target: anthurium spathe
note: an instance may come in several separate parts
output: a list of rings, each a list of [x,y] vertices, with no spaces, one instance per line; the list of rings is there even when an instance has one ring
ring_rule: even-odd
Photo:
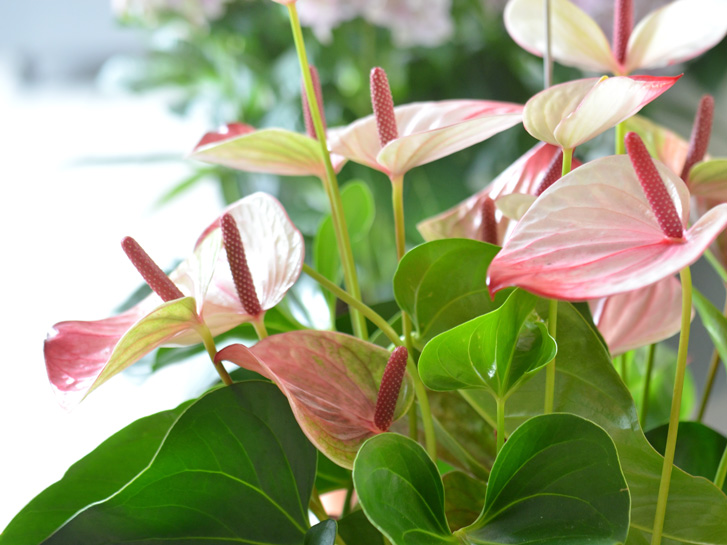
[[[608,72],[622,75],[629,74],[636,70],[657,68],[688,60],[699,55],[719,42],[727,32],[727,4],[722,0],[678,0],[650,13],[632,29],[633,14],[628,5],[626,11],[615,18],[616,38],[621,34],[625,44],[620,48],[616,42],[612,46],[596,22],[587,14],[568,0],[551,0],[551,49],[554,60],[562,64],[596,72]],[[504,12],[505,25],[511,37],[524,49],[542,57],[546,47],[543,3],[539,0],[510,0]],[[617,0],[616,4],[627,4]]]
[[[375,345],[341,333],[318,331],[295,331],[272,336],[264,339],[249,349],[242,345],[231,345],[220,351],[215,359],[230,361],[247,369],[257,372],[274,381],[287,397],[297,420],[304,432],[322,453],[341,466],[351,468],[358,449],[366,439],[383,431],[377,421],[377,399],[389,356],[389,351]],[[390,422],[401,417],[413,400],[413,388],[407,376],[403,382],[393,414],[384,419]],[[391,359],[397,369],[399,381],[403,373],[401,354],[395,351]],[[388,391],[386,402],[394,400]],[[403,363],[407,360],[404,352]]]
[[[715,238],[727,226],[727,204],[713,208],[687,231],[686,227],[689,214],[689,193],[683,181],[661,162],[654,162],[683,233],[679,239],[667,235],[660,225],[660,215],[653,210],[628,157],[613,155],[587,163],[563,178],[540,196],[521,219],[503,248],[493,261],[489,270],[489,290],[493,293],[507,286],[519,286],[542,296],[574,301],[598,298],[642,288],[671,275],[697,260]]]
[[[640,347],[652,344],[668,338],[680,331],[681,321],[681,285],[675,276],[669,276],[651,285],[636,290],[591,301],[589,303],[594,322],[603,336],[612,355],[618,355]]]
[[[196,244],[194,252],[168,276],[179,291],[180,298],[166,298],[165,302],[155,293],[121,315],[97,321],[69,321],[56,324],[46,340],[44,350],[48,376],[61,404],[69,408],[76,404],[91,391],[159,346],[167,344],[188,345],[203,342],[199,332],[204,326],[214,335],[224,332],[243,322],[258,318],[245,310],[238,297],[223,245],[219,218],[207,228]],[[277,200],[263,193],[255,193],[230,206],[225,213],[235,220],[245,247],[250,273],[263,312],[277,304],[300,274],[303,256],[303,239]]]
[[[503,102],[479,100],[445,100],[447,101],[414,103],[394,108],[395,124],[398,130],[396,136],[383,145],[380,141],[376,117],[372,115],[359,120],[346,127],[329,129],[329,144],[331,151],[353,161],[383,172],[393,178],[403,175],[414,167],[428,163],[456,152],[483,141],[497,133],[517,125],[522,119],[522,105]]]
[[[567,149],[572,149],[631,117],[647,104],[672,87],[681,76],[669,77],[632,76],[634,77],[591,78],[572,81],[551,87],[537,94],[526,103],[523,113],[523,124],[527,131],[537,139]]]
[[[214,132],[206,133],[195,147],[189,157],[205,162],[217,164],[244,171],[276,174],[280,175],[325,177],[325,165],[318,142],[310,136],[279,128],[256,129],[250,125],[239,123],[231,123]],[[345,163],[345,158],[333,155],[331,159],[335,170],[339,171]]]
[[[424,239],[428,241],[445,238],[468,238],[482,240],[484,212],[487,201],[496,201],[505,195],[518,194],[534,195],[538,190],[543,180],[544,174],[551,163],[561,153],[558,147],[544,143],[539,143],[519,158],[481,191],[450,209],[438,215],[420,222],[417,227]],[[496,209],[494,216],[496,227],[495,237],[487,242],[501,245],[506,235],[511,229],[513,222],[500,211]],[[572,168],[580,166],[580,162],[574,158]]]

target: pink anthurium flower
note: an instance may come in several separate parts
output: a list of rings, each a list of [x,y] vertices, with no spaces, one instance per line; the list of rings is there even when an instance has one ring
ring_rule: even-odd
[[[386,430],[391,423],[405,413],[413,398],[412,383],[404,376],[407,354],[398,349],[390,358],[387,350],[345,334],[320,331],[295,331],[267,337],[249,349],[242,345],[230,345],[217,354],[217,361],[230,361],[242,367],[259,373],[275,382],[288,399],[294,414],[301,428],[315,446],[329,458],[343,467],[352,468],[354,458],[362,443],[371,436]]]
[[[593,78],[577,80],[554,86],[538,93],[527,102],[523,114],[523,123],[527,131],[537,139],[567,149],[572,149],[634,115],[642,108],[673,86],[680,76],[669,77],[635,76],[631,77]]]
[[[680,331],[681,321],[681,283],[673,276],[669,276],[648,286],[624,293],[589,301],[590,307],[594,322],[603,336],[612,355],[618,355],[640,347],[655,343],[668,338]]]
[[[502,102],[478,100],[450,100],[435,102],[423,102],[394,107],[389,95],[387,101],[392,111],[376,111],[377,98],[381,95],[373,89],[375,114],[359,120],[346,127],[330,129],[329,134],[329,146],[333,152],[353,161],[383,172],[391,178],[400,177],[413,168],[446,156],[478,143],[521,122],[522,105]],[[377,125],[389,128],[380,130]]]
[[[634,138],[627,138],[630,156],[612,156],[590,162],[564,177],[541,195],[521,219],[503,248],[489,268],[489,290],[493,293],[508,286],[519,286],[542,296],[573,301],[593,299],[630,291],[647,286],[673,274],[697,260],[707,247],[727,225],[727,204],[712,209],[687,230],[689,211],[689,193],[683,181],[661,162],[653,163],[644,146],[632,152],[629,142]],[[632,159],[639,170],[638,175],[632,164]]]
[[[189,345],[201,342],[200,328],[208,328],[212,335],[217,335],[247,321],[261,318],[261,314],[278,303],[300,274],[303,256],[303,239],[278,201],[269,195],[257,192],[230,206],[224,214],[236,223],[245,249],[253,286],[261,309],[250,311],[240,302],[223,245],[219,219],[207,228],[198,242],[192,255],[183,262],[168,277],[159,271],[152,271],[150,284],[156,292],[119,316],[96,321],[69,321],[56,324],[45,342],[45,357],[48,376],[61,404],[70,408],[103,383],[161,345]],[[135,262],[140,270],[149,270],[154,264],[149,260],[140,265]],[[167,283],[167,288],[160,289],[157,283]],[[140,250],[132,248],[132,255],[139,254]]]
[[[417,227],[425,240],[429,241],[444,238],[468,238],[481,240],[501,245],[514,224],[513,219],[498,209],[493,214],[496,229],[488,229],[495,234],[486,240],[487,229],[483,229],[488,202],[497,202],[499,207],[499,199],[505,196],[516,194],[534,195],[538,193],[551,166],[560,174],[560,167],[556,160],[563,157],[558,147],[544,143],[539,143],[514,162],[484,189],[452,208],[438,215],[420,222]],[[572,164],[573,168],[580,166],[580,161],[574,159]]]
[[[632,29],[633,13],[630,0],[617,0],[615,13],[613,49],[596,21],[568,0],[551,0],[551,47],[553,58],[562,64],[600,73],[609,72],[620,75],[629,74],[636,70],[657,68],[685,61],[697,56],[717,44],[727,34],[727,4],[722,0],[677,0],[649,14]],[[510,0],[504,14],[505,25],[511,37],[524,49],[542,57],[545,50],[545,31],[543,3],[539,0]]]

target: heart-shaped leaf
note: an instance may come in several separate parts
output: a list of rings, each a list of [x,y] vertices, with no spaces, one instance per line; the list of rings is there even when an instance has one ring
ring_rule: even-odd
[[[456,531],[473,523],[479,516],[484,506],[487,484],[482,481],[475,479],[460,471],[451,471],[442,477],[445,494],[445,513],[451,531]]]
[[[80,510],[94,503],[105,499],[118,491],[146,467],[158,449],[170,428],[190,403],[186,403],[173,410],[165,411],[137,420],[112,436],[83,458],[69,468],[63,478],[43,491],[16,515],[0,536],[0,545],[37,545]]]
[[[318,449],[333,461],[344,467],[351,468],[358,449],[365,440],[381,431],[374,424],[375,408],[381,379],[390,354],[388,350],[345,334],[320,331],[296,331],[265,338],[250,349],[240,345],[231,345],[220,351],[216,359],[229,361],[260,374],[276,383],[288,398],[301,428]],[[410,377],[405,376],[394,415],[394,421],[402,416],[413,400],[413,390]]]
[[[631,525],[629,543],[648,543],[653,525],[663,460],[652,448],[639,428],[637,413],[631,396],[615,370],[610,356],[595,331],[571,304],[559,303],[558,308],[558,320],[555,411],[575,414],[592,421],[606,430],[616,445],[623,470],[631,495]],[[670,543],[708,543],[712,545],[727,545],[727,498],[712,483],[690,476],[678,469],[673,469],[664,532]],[[524,384],[509,398],[506,408],[506,430],[512,430],[532,416],[542,414],[544,401],[544,375],[540,373]],[[495,419],[496,409],[494,400],[485,392],[471,391],[469,398],[483,412]],[[547,313],[547,303],[541,303],[537,310]],[[709,511],[705,511],[704,505],[710,505]]]
[[[456,544],[460,541],[450,533],[444,510],[444,489],[437,468],[425,451],[419,444],[404,436],[388,433],[369,439],[361,448],[354,464],[353,477],[356,490],[364,511],[369,519],[395,545]]]
[[[508,439],[494,464],[488,484],[484,510],[476,522],[460,531],[473,544],[498,543],[537,543],[557,545],[572,543],[619,544],[625,541],[629,528],[629,494],[614,443],[603,429],[589,421],[571,414],[550,414],[532,418],[520,426]]]
[[[262,382],[246,382],[218,389],[202,397],[185,411],[170,430],[149,466],[114,495],[81,511],[44,542],[48,545],[147,542],[181,542],[199,545],[222,540],[264,544],[302,543],[309,525],[307,509],[315,473],[315,451],[300,430],[283,396],[274,385]]]
[[[507,295],[498,295],[493,302],[490,298],[484,281],[489,265],[499,249],[495,246],[474,240],[458,239],[447,239],[425,243],[409,251],[400,261],[394,277],[394,295],[399,306],[411,316],[415,327],[417,344],[423,347],[426,342],[435,336],[475,317],[495,309],[506,299]]]
[[[537,300],[536,296],[522,290],[515,290],[499,308],[439,335],[427,343],[420,357],[419,369],[422,380],[429,388],[436,390],[454,390],[472,388],[485,388],[495,397],[504,399],[521,383],[550,361],[556,354],[555,342],[548,334],[544,323],[532,315]]]
[[[709,480],[714,480],[720,460],[727,446],[727,438],[718,432],[698,422],[687,422],[683,421],[679,423],[674,463],[678,467],[692,475],[704,477]],[[654,448],[660,453],[664,454],[668,430],[668,424],[646,432],[646,437]],[[727,481],[723,486],[722,490],[727,493]]]
[[[627,156],[614,156],[598,159],[580,167],[546,190],[525,214],[500,252],[493,261],[489,271],[491,293],[514,284],[542,296],[568,300],[584,300],[622,293],[647,286],[675,273],[696,260],[727,225],[727,204],[715,207],[697,221],[680,240],[667,237],[661,229]],[[662,163],[654,162],[684,225],[689,215],[689,193],[682,180]]]
[[[371,523],[365,515],[364,511],[359,509],[342,518],[338,522],[338,528],[339,534],[347,545],[384,545],[384,537]]]

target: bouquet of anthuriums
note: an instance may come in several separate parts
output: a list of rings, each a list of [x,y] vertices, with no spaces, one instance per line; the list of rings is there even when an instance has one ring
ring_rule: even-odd
[[[2,545],[133,543],[370,544],[727,544],[727,439],[700,423],[710,393],[706,392],[697,422],[680,421],[693,304],[716,343],[711,378],[727,355],[727,318],[692,286],[689,266],[705,254],[726,283],[727,161],[706,156],[715,103],[708,95],[700,101],[689,141],[635,114],[678,82],[679,77],[630,75],[692,58],[717,43],[727,32],[727,0],[676,0],[634,25],[630,0],[616,1],[613,45],[586,13],[564,0],[510,0],[504,22],[512,37],[527,50],[582,69],[615,74],[551,85],[523,105],[475,99],[394,105],[384,69],[370,71],[373,115],[342,128],[326,128],[317,76],[307,60],[294,0],[278,0],[288,10],[302,72],[306,134],[234,123],[201,139],[193,157],[247,171],[320,177],[332,212],[324,219],[306,263],[303,238],[275,197],[257,192],[233,204],[201,234],[191,255],[167,276],[132,238],[123,240],[123,248],[154,293],[124,313],[102,321],[57,323],[44,345],[48,375],[61,403],[69,407],[159,346],[203,344],[222,382],[197,400],[135,422],[99,446],[17,515],[0,538]],[[418,226],[426,242],[406,251],[402,186],[408,170],[476,144],[519,123],[540,142],[476,195]],[[351,238],[364,236],[374,211],[365,184],[351,184],[339,190],[337,176],[348,160],[382,171],[391,179],[398,267],[391,281],[399,312],[382,315],[361,300]],[[294,319],[280,302],[302,273],[325,289],[336,328],[314,330]],[[615,126],[615,154],[583,163],[574,156],[575,148]],[[247,322],[255,330],[257,342],[220,344],[220,335]],[[656,343],[681,331],[677,358]],[[339,506],[327,505],[320,497],[333,490],[344,490]],[[233,381],[231,363],[246,369],[246,380]],[[655,412],[666,415],[667,425],[654,427]]]

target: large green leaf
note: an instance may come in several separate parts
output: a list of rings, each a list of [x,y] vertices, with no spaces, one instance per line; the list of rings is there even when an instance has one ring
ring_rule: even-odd
[[[552,359],[556,352],[555,342],[548,334],[546,325],[532,313],[538,298],[523,290],[514,290],[503,305],[489,313],[469,321],[437,336],[426,345],[419,360],[419,368],[422,380],[429,388],[436,390],[485,389],[498,398],[504,398],[522,382],[531,376]]]
[[[0,536],[0,545],[37,545],[77,512],[95,502],[105,499],[120,489],[146,467],[158,449],[169,429],[189,403],[185,403],[176,409],[162,412],[137,420],[112,436],[83,458],[70,467],[62,479],[39,494],[14,518]]]
[[[705,297],[697,290],[693,289],[693,301],[701,320],[711,339],[722,361],[727,365],[727,318]]]
[[[416,247],[407,253],[400,262],[394,277],[394,295],[399,306],[411,316],[415,327],[417,344],[421,347],[434,336],[496,308],[505,301],[509,294],[506,290],[497,294],[494,303],[490,298],[486,284],[487,268],[500,248],[489,244],[470,239],[444,239],[426,243]]]
[[[596,544],[616,544],[625,541],[629,523],[629,495],[613,442],[605,431],[587,420],[569,414],[554,414],[537,417],[525,423],[511,436],[495,462],[487,489],[484,509],[475,523],[451,534],[445,514],[444,488],[436,466],[418,443],[400,435],[388,434],[373,437],[364,444],[354,464],[354,482],[366,516],[396,545],[455,544],[489,544],[539,543],[553,545],[574,545],[586,542]],[[476,488],[468,487],[467,494],[484,492],[481,486]]]
[[[727,445],[727,438],[718,432],[698,422],[679,422],[674,464],[692,475],[705,477],[709,480],[714,480],[720,460]],[[665,449],[668,427],[665,425],[647,432],[646,436],[657,451],[663,454]],[[723,486],[723,491],[727,494],[727,481]]]
[[[338,521],[338,528],[339,534],[347,545],[384,545],[384,540],[383,536],[371,523],[365,515],[363,511],[359,509],[344,517]]]
[[[134,542],[157,543],[183,542],[193,544],[228,541],[274,544],[302,543],[309,525],[307,509],[315,473],[316,452],[300,430],[284,397],[274,385],[262,382],[245,382],[215,390],[201,398],[184,412],[171,429],[150,465],[113,496],[80,512],[43,543],[49,544],[95,545],[99,543],[116,544]]]
[[[629,494],[613,441],[603,429],[589,421],[570,414],[550,414],[532,418],[520,426],[505,443],[493,467],[487,489],[484,510],[476,522],[456,533],[475,545],[496,543],[521,544],[534,543],[562,545],[587,543],[597,545],[617,544],[625,541],[629,527]]]
[[[341,189],[341,201],[350,239],[352,243],[366,236],[371,228],[375,215],[374,198],[367,184],[362,181],[353,181],[348,183]],[[314,266],[317,271],[330,280],[337,284],[342,280],[342,271],[335,232],[330,213],[322,221],[314,240],[313,250]],[[331,308],[335,303],[335,297],[326,291],[324,294]]]
[[[396,545],[426,545],[457,544],[458,540],[450,532],[444,510],[444,490],[437,468],[421,446],[407,437],[396,434],[386,433],[370,438],[361,448],[354,463],[353,477],[356,490],[363,509],[370,521]]]
[[[570,304],[562,302],[558,306],[558,320],[555,411],[572,413],[587,418],[605,429],[614,441],[631,494],[632,506],[629,545],[649,541],[654,518],[663,459],[649,444],[640,428],[633,400],[614,368],[609,355],[593,329]],[[713,484],[675,468],[672,477],[662,545],[671,545],[679,543],[727,545],[727,498]],[[513,430],[527,419],[543,412],[544,396],[544,373],[540,373],[522,385],[509,399],[507,407],[506,429]],[[478,409],[494,418],[496,413],[495,403],[487,393],[472,390],[469,395]],[[547,310],[546,302],[539,309],[541,313]]]
[[[445,492],[445,513],[451,530],[455,531],[471,524],[476,520],[482,511],[484,504],[487,486],[485,482],[475,479],[460,471],[452,471],[445,474],[442,479]]]

